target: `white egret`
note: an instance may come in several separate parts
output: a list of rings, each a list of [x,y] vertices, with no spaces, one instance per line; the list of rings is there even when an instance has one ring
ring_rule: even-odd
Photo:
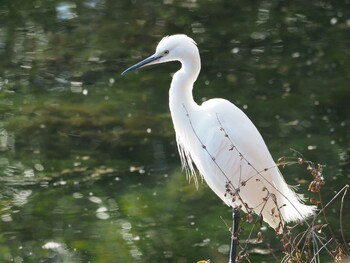
[[[173,76],[169,92],[169,104],[182,164],[191,175],[195,175],[194,164],[209,186],[227,205],[234,207],[241,207],[247,214],[256,213],[278,233],[282,233],[285,222],[300,221],[312,215],[317,207],[305,205],[301,197],[288,186],[270,154],[262,137],[252,122],[238,107],[226,100],[217,98],[211,99],[199,105],[194,101],[192,93],[193,85],[199,75],[201,64],[199,52],[196,44],[193,39],[185,35],[179,34],[163,38],[157,46],[155,54],[127,69],[122,74],[138,68],[154,64],[173,61],[179,61],[182,66]]]

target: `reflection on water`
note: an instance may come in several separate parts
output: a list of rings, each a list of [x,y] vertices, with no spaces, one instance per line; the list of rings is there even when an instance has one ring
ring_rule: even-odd
[[[162,36],[177,33],[189,33],[198,43],[202,58],[202,70],[193,94],[198,102],[214,97],[224,97],[235,103],[249,115],[264,136],[274,157],[297,155],[290,147],[302,153],[307,158],[326,165],[324,173],[327,182],[323,196],[326,203],[343,185],[349,182],[349,109],[348,74],[350,67],[348,56],[350,19],[349,4],[326,1],[291,3],[276,1],[239,2],[211,1],[114,1],[110,0],[34,1],[21,2],[6,0],[0,4],[0,166],[0,262],[194,262],[209,258],[214,262],[227,262],[230,237],[223,219],[230,226],[231,210],[224,206],[203,183],[198,192],[192,184],[188,184],[180,167],[167,100],[170,77],[179,65],[156,67],[123,78],[119,75],[125,67],[150,54]],[[263,251],[280,250],[280,239],[269,229],[264,229],[265,243],[251,246],[250,255],[252,262],[276,260],[271,254],[263,255]],[[282,170],[289,184],[300,184],[301,191],[306,192],[310,179],[307,171],[300,167],[289,167]],[[329,221],[338,236],[340,206],[336,202],[328,211]],[[344,228],[349,229],[348,215],[344,215]],[[250,228],[245,226],[243,237]]]
[[[69,20],[77,17],[77,15],[74,10],[76,9],[76,4],[74,3],[61,3],[56,6],[57,18],[61,20]]]

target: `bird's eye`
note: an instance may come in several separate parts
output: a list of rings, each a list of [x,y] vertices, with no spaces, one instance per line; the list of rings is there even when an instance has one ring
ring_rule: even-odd
[[[162,53],[165,55],[169,54],[169,50],[166,50]]]

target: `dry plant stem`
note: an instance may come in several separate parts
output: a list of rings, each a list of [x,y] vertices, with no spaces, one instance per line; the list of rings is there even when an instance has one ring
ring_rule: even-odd
[[[230,233],[231,233],[231,228],[227,223],[225,219],[224,219],[221,215],[220,218],[223,222],[224,224],[227,228]]]
[[[346,252],[349,256],[350,250],[347,241],[344,234],[343,221],[343,211],[344,199],[346,195],[349,188],[349,185],[344,186],[346,187],[342,197],[340,211],[340,228],[341,234],[345,248],[346,248]]]
[[[233,223],[231,236],[231,240],[230,259],[229,263],[235,263],[236,261],[236,255],[237,247],[239,244],[239,237],[238,233],[239,223],[240,218],[239,209],[235,208],[234,207],[233,214]]]
[[[326,246],[334,239],[332,238],[330,239],[321,247],[317,250],[313,257],[310,261],[310,262],[314,262],[315,258],[319,256],[319,252],[320,253],[322,249],[326,248]]]
[[[337,240],[330,224],[327,218],[326,212],[325,209],[326,207],[323,206],[323,202],[322,197],[320,193],[320,191],[318,194],[322,210],[321,208],[321,210],[323,214],[324,219],[327,225],[327,227],[330,233],[332,238],[335,242],[338,247],[340,246],[339,242]]]
[[[325,221],[328,225],[328,227],[332,236],[333,239],[336,243],[338,247],[340,246],[339,242],[336,239],[334,233],[331,228],[326,216],[325,209],[327,207],[343,192],[345,192],[346,194],[348,187],[349,189],[349,185],[345,185],[324,207],[322,204],[323,204],[322,199],[320,193],[319,196],[320,199],[322,208],[318,215],[317,216],[321,213],[323,213]]]
[[[253,231],[257,225],[259,221],[259,217],[261,216],[262,212],[265,207],[267,203],[267,200],[271,197],[271,193],[263,206],[254,223],[252,228],[251,229],[247,238],[247,240],[250,240],[253,233]],[[245,243],[245,245],[243,249],[246,250],[247,250],[248,243],[249,242]]]
[[[321,211],[316,215],[313,221],[314,224],[315,219],[322,213],[323,213],[322,209],[323,210],[331,204],[343,191],[347,190],[348,187],[349,189],[349,185],[345,185],[330,201],[324,206],[323,206]]]
[[[305,239],[304,244],[301,250],[301,253],[306,252],[307,250],[309,258],[311,257],[310,254],[311,250],[310,243],[311,241],[313,246],[313,251],[319,251],[318,246],[317,240],[328,253],[331,257],[334,257],[333,253],[329,250],[323,242],[324,242],[321,237],[317,235],[317,228],[313,228],[315,227],[315,219],[322,213],[324,213],[325,219],[330,230],[331,236],[332,234],[332,238],[339,248],[339,244],[337,241],[325,215],[325,209],[328,205],[330,202],[325,206],[323,206],[322,200],[320,195],[320,201],[322,208],[322,209],[314,219],[310,227],[304,232],[303,232],[300,237],[300,234],[295,237],[293,241],[296,245],[295,248],[297,249],[302,241]],[[305,161],[304,157],[301,158],[302,162],[297,162],[300,163],[306,163],[310,166],[313,167],[312,163],[308,161]],[[297,253],[298,251],[294,251],[294,246],[293,249],[291,253],[289,254]],[[298,224],[293,227],[293,228],[297,226]],[[302,156],[299,152],[298,154]],[[315,255],[318,257],[316,253]]]
[[[349,187],[349,185],[345,185],[327,204],[323,206],[323,203],[320,195],[320,199],[322,207],[318,214],[315,216],[311,224],[311,226],[314,226],[315,225],[315,221],[322,213],[324,216],[328,227],[330,227],[330,226],[327,220],[326,215],[324,211],[341,193],[347,191],[347,190]],[[315,236],[319,241],[322,245],[322,248],[326,249],[326,250],[330,256],[334,258],[334,256],[332,252],[327,248],[325,244],[322,244],[322,240],[316,235]],[[331,240],[333,240],[339,248],[340,245],[338,241],[336,239],[334,234],[332,230],[330,229],[331,234],[332,236]],[[306,234],[310,231],[314,231],[312,228],[314,227],[309,227],[307,231],[304,233]],[[302,240],[302,238],[301,237],[298,243],[297,241],[297,246],[299,245]],[[304,246],[305,248],[305,243]]]
[[[317,239],[318,241],[326,250],[331,257],[335,257],[334,256],[331,251],[327,248],[323,242],[323,240],[315,233],[314,222],[314,220],[311,225],[312,226],[309,226],[307,230],[297,235],[293,240],[293,244],[296,244],[295,247],[299,247],[299,246],[304,239],[305,237],[305,240],[301,250],[301,253],[303,253],[307,246],[309,249],[309,243],[310,239],[313,241]],[[302,223],[299,223],[294,226],[293,225],[293,229],[300,224]],[[293,249],[291,253],[292,254],[295,252],[294,249]],[[314,241],[313,244],[313,245],[317,245]],[[299,239],[297,242],[298,237]],[[314,251],[316,251],[315,248]]]
[[[311,224],[305,232],[301,233],[295,237],[293,241],[294,243],[296,242],[296,246],[297,248],[305,237],[305,241],[303,246],[301,250],[301,252],[305,251],[306,247],[308,244],[310,239],[313,240],[317,239],[320,244],[322,244],[322,249],[325,249],[331,257],[335,258],[334,257],[333,253],[327,248],[326,244],[330,243],[329,242],[323,243],[322,239],[315,232],[314,225],[315,227],[315,219],[324,211],[320,211]],[[328,206],[343,190],[343,188],[336,196],[332,198],[332,200],[323,207],[322,210]],[[335,238],[333,233],[333,235],[331,239],[332,240],[339,246],[339,244]],[[300,235],[301,235],[298,242],[297,243],[296,241]],[[293,250],[290,254],[294,254],[294,248]],[[317,245],[314,241],[312,245]],[[315,248],[314,251],[318,251]],[[293,228],[297,226],[298,224],[293,227]],[[327,222],[328,226],[330,225]]]

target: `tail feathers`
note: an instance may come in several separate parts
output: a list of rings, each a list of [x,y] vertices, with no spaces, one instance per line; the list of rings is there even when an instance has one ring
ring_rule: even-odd
[[[305,199],[302,195],[295,193],[296,187],[292,187],[287,185],[283,179],[283,181],[277,189],[284,195],[278,194],[279,198],[277,198],[279,204],[283,204],[280,210],[283,219],[286,223],[291,222],[297,222],[302,221],[314,215],[317,210],[317,206],[307,205],[304,204]]]

